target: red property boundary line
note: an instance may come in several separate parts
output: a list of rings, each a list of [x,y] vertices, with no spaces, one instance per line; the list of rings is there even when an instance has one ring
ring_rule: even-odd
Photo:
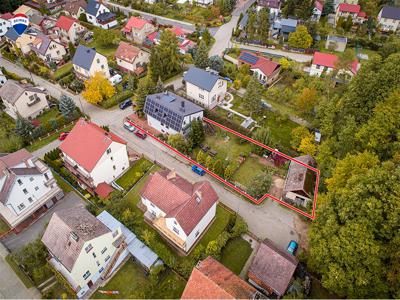
[[[235,135],[261,147],[279,155],[291,161],[293,161],[315,172],[317,176],[314,191],[314,196],[312,208],[312,214],[307,213],[290,204],[285,202],[274,196],[267,193],[260,198],[256,199],[242,190],[238,188],[234,185],[216,174],[210,171],[203,166],[198,163],[194,160],[172,147],[168,144],[142,128],[131,120],[130,121],[129,116],[126,120],[132,125],[140,130],[144,131],[152,138],[191,163],[201,168],[213,177],[247,198],[256,204],[261,204],[265,198],[269,198],[275,201],[288,208],[293,210],[302,215],[315,221],[316,202],[318,194],[318,188],[320,176],[320,172],[319,170],[308,165],[277,150],[263,144],[240,133],[233,130],[207,118],[203,117],[203,121],[216,126]]]

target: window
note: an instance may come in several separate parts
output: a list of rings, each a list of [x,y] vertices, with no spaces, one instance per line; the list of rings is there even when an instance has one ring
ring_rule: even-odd
[[[32,182],[34,179],[35,178],[31,177],[28,179]]]
[[[116,166],[114,165],[113,164],[113,169],[116,170]]]
[[[112,149],[108,148],[106,153],[109,154],[111,153],[111,150]]]
[[[96,258],[96,254],[93,252],[92,254],[94,258]]]
[[[91,274],[90,271],[86,271],[86,272],[83,276],[83,277],[85,280],[88,279]]]
[[[179,235],[179,230],[175,227],[173,227],[173,231]]]
[[[118,230],[117,230],[112,233],[112,237],[115,238],[118,234]]]
[[[199,230],[195,233],[195,237],[197,237],[199,234],[200,233]]]
[[[88,252],[89,254],[90,250],[92,250],[92,248],[93,248],[91,244],[87,245],[89,246],[86,246],[85,250],[87,254]]]
[[[177,223],[174,219],[174,224],[177,225]]]
[[[49,177],[47,173],[44,173],[44,178],[45,176],[46,181],[49,180]]]
[[[110,157],[111,161],[113,161],[113,157],[112,156]]]
[[[24,209],[25,207],[25,206],[22,202],[19,206],[18,204],[18,208],[20,211]]]
[[[200,94],[199,93],[199,98],[202,99],[204,99],[204,95]]]
[[[105,247],[101,250],[101,254],[103,254],[107,251],[107,247]]]
[[[96,261],[97,266],[100,266],[100,262],[98,261]]]
[[[149,204],[153,207],[155,207],[153,203],[151,203]]]
[[[102,267],[99,269],[99,273],[102,273],[104,271],[104,267]]]
[[[104,261],[107,262],[110,258],[109,254],[105,259]]]
[[[28,192],[26,188],[23,189],[24,194],[28,194]]]
[[[21,180],[22,179],[18,179],[17,181],[19,185],[22,185],[23,184]]]
[[[33,201],[32,197],[29,197],[28,200],[31,204]]]
[[[98,57],[97,62],[98,63],[100,63],[100,59]]]
[[[37,186],[35,186],[35,191],[38,191],[39,189],[39,187]]]

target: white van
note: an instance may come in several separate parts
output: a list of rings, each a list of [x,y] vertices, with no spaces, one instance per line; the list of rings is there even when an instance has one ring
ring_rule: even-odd
[[[119,74],[115,74],[117,75],[112,76],[109,80],[113,86],[118,84],[122,82],[122,76]]]

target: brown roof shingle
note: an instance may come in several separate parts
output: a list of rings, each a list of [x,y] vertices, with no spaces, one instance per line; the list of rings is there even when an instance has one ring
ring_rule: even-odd
[[[82,206],[74,206],[76,207],[55,212],[52,216],[45,232],[41,240],[48,249],[69,271],[71,271],[82,250],[84,243],[107,233],[111,231],[107,227]],[[77,239],[72,238],[76,235]]]
[[[133,62],[139,54],[141,50],[138,48],[123,41],[121,41],[115,53],[115,57],[126,61],[130,63],[134,63]]]
[[[141,195],[150,201],[160,209],[166,213],[166,217],[174,217],[188,236],[195,227],[209,210],[218,200],[218,196],[208,181],[197,182],[193,185],[185,179],[176,174],[168,170],[164,170],[151,175],[145,186],[141,191]]]
[[[285,183],[284,190],[286,192],[295,191],[299,191],[303,190],[308,193],[312,192],[313,176],[311,176],[314,172],[296,162],[292,161],[290,164]],[[309,155],[303,155],[305,156],[296,157],[296,159],[310,166],[316,165],[314,159]]]
[[[248,271],[248,276],[252,279],[255,277],[257,281],[271,288],[279,295],[284,295],[295,271],[297,267],[298,261],[296,257],[286,252],[281,250],[270,241],[266,239],[263,243],[261,243],[258,251]]]
[[[180,299],[253,299],[257,291],[256,289],[240,278],[212,257],[209,257],[199,263],[193,270],[182,295]]]

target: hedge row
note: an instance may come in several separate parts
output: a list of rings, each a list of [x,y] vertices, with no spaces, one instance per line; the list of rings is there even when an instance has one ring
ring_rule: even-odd
[[[126,90],[116,94],[110,98],[100,103],[100,106],[106,109],[110,108],[133,96],[134,94],[135,93],[131,90]]]
[[[63,70],[59,72],[58,73],[54,78],[57,82],[58,81],[63,78],[70,74],[73,68],[73,66],[71,63],[69,67],[62,66]]]

